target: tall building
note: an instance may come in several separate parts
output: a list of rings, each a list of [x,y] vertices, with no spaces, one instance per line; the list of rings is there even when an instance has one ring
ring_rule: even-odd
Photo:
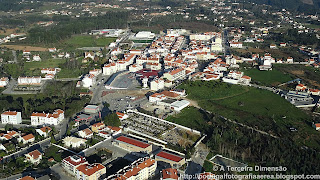
[[[1,115],[1,123],[4,124],[18,124],[22,123],[21,112],[11,111],[5,111],[7,112],[3,112]]]

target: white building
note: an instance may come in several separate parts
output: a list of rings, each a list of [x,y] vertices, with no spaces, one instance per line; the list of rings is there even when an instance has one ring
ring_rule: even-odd
[[[41,61],[41,59],[40,55],[33,55],[33,61]]]
[[[160,78],[155,78],[155,79],[151,81],[150,85],[150,89],[154,91],[157,91],[164,88],[164,79]]]
[[[179,100],[181,101],[177,101],[173,102],[170,106],[172,110],[173,109],[176,111],[180,111],[186,107],[190,105],[190,102],[186,100]]]
[[[135,38],[140,39],[153,39],[155,37],[155,33],[153,33],[149,31],[142,31],[138,32],[135,36]]]
[[[89,73],[90,74],[95,75],[93,76],[97,76],[102,73],[102,70],[100,69],[92,69],[94,70],[90,70]]]
[[[8,85],[7,84],[9,83],[9,78],[7,77],[2,77],[0,80],[0,87],[4,87]]]
[[[78,131],[78,135],[82,138],[87,139],[91,138],[93,136],[93,132],[88,128],[85,129],[80,131]]]
[[[39,164],[42,158],[42,155],[40,151],[36,150],[33,151],[27,154],[25,154],[26,158],[27,161],[31,162],[31,163],[36,165]]]
[[[185,69],[181,68],[177,68],[179,69],[176,69],[166,73],[164,73],[164,78],[166,78],[170,81],[174,81],[176,80],[185,78],[186,74],[186,73]]]
[[[42,68],[41,71],[42,74],[54,74],[54,75],[61,70],[59,69],[61,68]]]
[[[56,109],[52,114],[48,113],[47,114],[43,113],[37,113],[39,112],[33,113],[32,112],[31,119],[31,125],[36,125],[34,126],[41,125],[57,125],[62,121],[64,120],[64,111],[60,109]]]
[[[41,83],[41,76],[37,77],[33,77],[35,76],[31,77],[18,77],[18,85],[40,85]]]
[[[86,142],[87,140],[81,138],[71,137],[69,136],[65,138],[64,137],[63,142],[66,147],[78,148],[78,147],[86,145]]]
[[[135,72],[139,71],[143,69],[143,65],[141,64],[134,64],[129,66],[129,71],[131,72]]]
[[[1,115],[1,123],[4,124],[18,124],[22,123],[21,112],[11,111],[5,111],[7,112],[3,112]]]
[[[149,96],[149,102],[154,103],[156,103],[166,99],[166,97],[164,94],[156,93],[152,94],[154,95]]]
[[[49,136],[49,132],[50,133],[52,129],[49,127],[43,127],[39,129],[36,129],[36,132],[41,136],[45,137]]]
[[[82,83],[83,87],[88,88],[92,87],[96,82],[96,76],[95,76],[92,74],[87,74],[87,76],[86,74],[82,80]]]
[[[230,42],[230,47],[233,48],[242,48],[243,46],[242,42]]]

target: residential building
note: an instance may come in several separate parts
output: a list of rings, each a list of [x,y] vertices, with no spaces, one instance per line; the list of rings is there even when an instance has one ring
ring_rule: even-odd
[[[40,151],[39,150],[35,150],[27,154],[25,154],[27,161],[31,162],[31,163],[36,165],[39,164],[42,158],[42,155]]]
[[[155,93],[150,96],[149,97],[149,102],[154,103],[156,103],[166,99],[166,96],[163,94],[157,93]]]
[[[115,135],[121,134],[122,130],[120,127],[109,126],[108,125],[105,129],[111,132],[113,136],[117,136]]]
[[[162,89],[166,86],[164,86],[165,83],[163,78],[156,78],[150,82],[150,89],[154,91],[157,91]]]
[[[242,48],[243,47],[243,43],[241,42],[230,42],[230,47],[233,48]]]
[[[41,58],[39,54],[37,55],[33,55],[33,61],[41,61]]]
[[[165,72],[163,77],[169,80],[170,81],[174,81],[185,78],[186,74],[186,73],[185,69],[181,68],[177,68],[179,69],[176,69],[166,73]]]
[[[97,76],[102,73],[102,70],[100,69],[92,69],[94,70],[90,70],[89,73],[90,74],[95,75],[93,76]]]
[[[85,59],[88,59],[91,58],[89,59],[94,60],[95,56],[94,52],[85,52]]]
[[[93,136],[93,132],[88,128],[85,129],[80,131],[78,131],[78,135],[82,138],[87,139],[91,138]]]
[[[121,148],[125,149],[131,152],[145,152],[149,153],[152,152],[152,146],[149,144],[140,140],[129,137],[123,136],[119,136],[121,137],[116,138],[114,143]]]
[[[69,136],[65,138],[64,137],[63,142],[66,147],[78,148],[82,146],[85,146],[86,144],[86,142],[87,140],[81,138],[71,137]]]
[[[97,122],[99,123],[96,123],[91,126],[91,130],[96,133],[98,133],[101,128],[102,130],[105,126],[106,125],[102,122]]]
[[[0,87],[4,87],[8,85],[9,82],[9,78],[7,77],[2,77],[0,80]]]
[[[51,74],[55,75],[56,73],[60,71],[60,68],[42,68],[41,71],[42,74]]]
[[[102,179],[102,178],[106,173],[106,167],[99,163],[94,163],[96,164],[83,164],[77,167],[76,169],[77,175],[76,174],[77,179],[82,180],[98,180]]]
[[[307,90],[307,86],[306,86],[302,84],[298,84],[296,87],[296,91],[303,91]]]
[[[118,173],[110,176],[106,179],[125,180],[123,179],[130,180],[147,180],[151,178],[155,175],[155,170],[156,172],[157,165],[156,161],[147,157],[145,158],[141,158],[135,161],[129,166],[117,172],[120,172]]]
[[[24,144],[31,143],[35,141],[35,138],[33,134],[30,134],[23,136],[18,139],[18,141],[23,143]]]
[[[127,114],[119,112],[116,112],[117,115],[120,120],[123,120],[128,118],[129,116]]]
[[[64,111],[60,109],[56,109],[52,114],[50,113],[40,113],[36,112],[32,113],[31,118],[31,125],[36,125],[34,126],[41,125],[57,125],[62,121],[64,120]]]
[[[4,124],[20,124],[22,123],[21,112],[11,111],[6,111],[1,114],[1,123]]]
[[[47,127],[43,127],[39,129],[36,129],[36,132],[41,136],[45,137],[49,136],[49,132],[50,133],[52,129],[51,128],[46,126]]]
[[[312,126],[318,131],[320,131],[320,123],[313,123]]]
[[[62,160],[61,164],[64,169],[70,174],[75,175],[77,175],[77,167],[79,167],[81,165],[86,164],[88,163],[85,158],[86,157],[84,157],[77,155],[72,155],[74,156],[69,156]]]
[[[178,173],[177,169],[169,168],[165,169],[164,168],[161,172],[161,179],[159,180],[179,180],[181,179]]]

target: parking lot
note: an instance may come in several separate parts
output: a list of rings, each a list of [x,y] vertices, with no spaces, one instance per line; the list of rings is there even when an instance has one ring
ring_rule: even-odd
[[[112,90],[103,97],[103,101],[107,102],[110,105],[109,108],[112,111],[123,111],[127,109],[130,109],[139,107],[144,104],[148,102],[147,98],[141,93],[142,94],[136,93],[132,93],[125,90]]]
[[[134,73],[125,72],[120,74],[111,82],[110,86],[114,87],[115,88],[124,88],[132,90],[137,89],[138,89],[142,86],[141,85],[136,79]]]

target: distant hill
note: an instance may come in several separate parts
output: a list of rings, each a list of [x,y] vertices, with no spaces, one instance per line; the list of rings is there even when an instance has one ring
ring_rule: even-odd
[[[250,1],[259,4],[265,4],[273,6],[280,8],[283,8],[308,13],[320,12],[320,0],[248,0]]]

